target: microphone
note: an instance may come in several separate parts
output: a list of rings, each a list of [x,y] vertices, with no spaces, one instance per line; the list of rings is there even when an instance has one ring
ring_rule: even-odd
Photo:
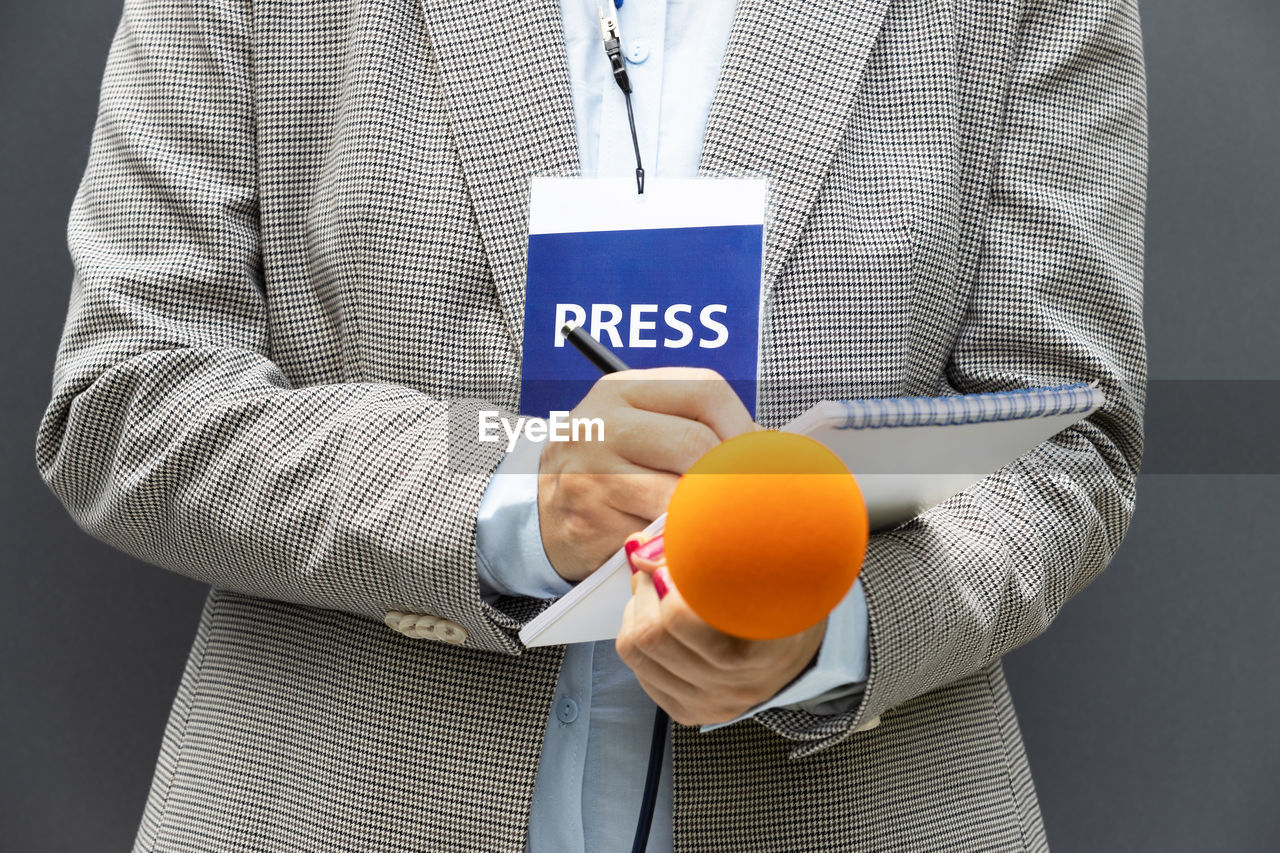
[[[718,630],[748,640],[776,639],[804,631],[824,619],[849,591],[860,571],[869,536],[868,514],[857,482],[839,457],[818,440],[796,434],[762,430],[729,439],[704,454],[680,479],[669,504],[664,536],[667,571],[676,588],[698,616]]]

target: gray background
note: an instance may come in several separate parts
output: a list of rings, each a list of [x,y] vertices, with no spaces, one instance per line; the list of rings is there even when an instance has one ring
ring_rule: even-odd
[[[1055,851],[1280,851],[1280,736],[1276,732],[1280,695],[1275,656],[1280,643],[1280,562],[1274,557],[1275,520],[1280,513],[1280,465],[1270,439],[1280,385],[1260,380],[1279,380],[1280,132],[1276,107],[1280,81],[1280,7],[1272,0],[1160,0],[1143,6],[1150,85],[1151,145],[1146,312],[1153,380],[1148,456],[1134,525],[1112,568],[1067,608],[1047,634],[1006,660],[1050,839]],[[113,552],[80,533],[40,482],[33,465],[34,432],[49,393],[51,365],[67,302],[71,272],[64,237],[67,212],[85,163],[103,65],[120,9],[119,2],[5,3],[0,8],[0,259],[6,302],[0,312],[0,753],[0,848],[17,851],[128,850],[141,813],[166,716],[195,627],[204,587]],[[1263,427],[1232,428],[1228,407],[1259,393]],[[1214,399],[1189,426],[1178,425],[1171,412],[1202,392]]]

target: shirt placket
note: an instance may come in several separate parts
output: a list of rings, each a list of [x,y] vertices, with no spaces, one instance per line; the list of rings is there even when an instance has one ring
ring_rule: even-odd
[[[580,643],[567,647],[544,737],[543,759],[540,763],[534,793],[533,816],[557,813],[557,820],[541,822],[529,839],[538,839],[538,850],[554,850],[566,853],[586,853],[583,830],[582,797],[592,701],[593,643]]]

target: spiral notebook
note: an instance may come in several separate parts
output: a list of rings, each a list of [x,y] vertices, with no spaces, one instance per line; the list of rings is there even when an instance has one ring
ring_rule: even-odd
[[[985,394],[830,401],[818,403],[781,429],[813,437],[838,454],[857,480],[867,506],[871,531],[888,529],[923,512],[982,479],[1098,409],[1105,399],[1095,384],[1080,384]],[[529,647],[605,640],[616,638],[631,591],[625,555],[620,549],[603,566],[524,626],[519,639]],[[662,515],[645,529],[650,536],[663,529],[665,519]]]

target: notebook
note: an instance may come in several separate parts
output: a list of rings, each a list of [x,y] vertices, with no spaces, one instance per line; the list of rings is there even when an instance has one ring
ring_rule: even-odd
[[[857,480],[867,507],[871,531],[892,528],[967,488],[1098,409],[1105,399],[1095,384],[1079,384],[985,394],[830,401],[819,402],[781,429],[815,438],[840,456]],[[615,639],[631,589],[625,553],[620,549],[590,576],[528,623],[518,636],[529,647]],[[664,529],[664,515],[649,525],[645,532],[651,536]]]

